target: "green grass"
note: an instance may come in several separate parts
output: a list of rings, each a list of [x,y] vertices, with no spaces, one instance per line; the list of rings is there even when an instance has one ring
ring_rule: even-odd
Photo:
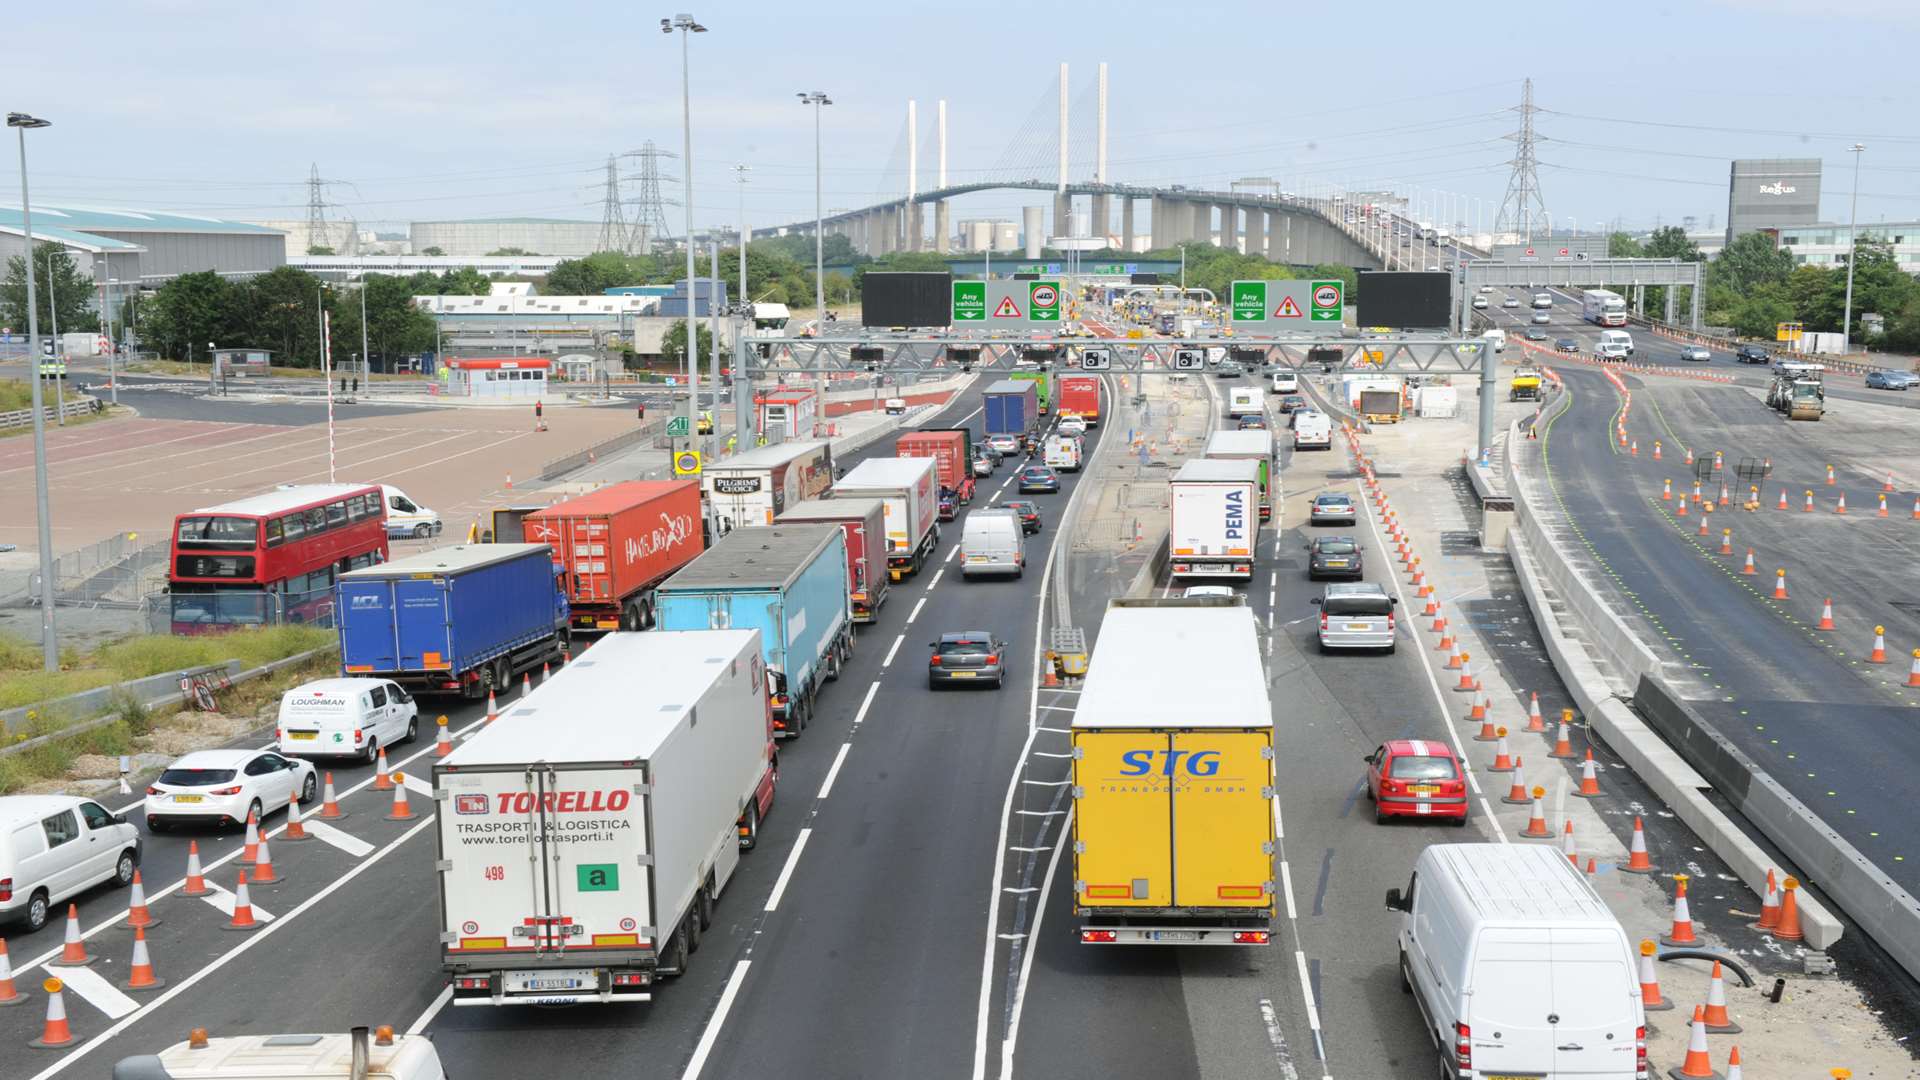
[[[30,705],[101,686],[181,669],[213,665],[237,658],[246,669],[332,643],[333,632],[305,626],[288,626],[203,636],[140,635],[104,645],[87,654],[64,650],[60,672],[43,672],[38,645],[15,638],[0,636],[0,709]]]

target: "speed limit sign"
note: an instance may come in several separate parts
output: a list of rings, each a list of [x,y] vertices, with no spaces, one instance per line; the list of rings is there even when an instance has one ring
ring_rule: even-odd
[[[1111,369],[1111,354],[1108,348],[1089,348],[1084,350],[1081,355],[1081,368],[1085,371],[1106,371]]]
[[[1175,349],[1173,369],[1185,371],[1202,370],[1205,366],[1204,354],[1202,350],[1196,349]]]
[[[686,450],[676,452],[673,459],[674,472],[676,476],[695,476],[700,475],[702,466],[701,456],[698,451]]]

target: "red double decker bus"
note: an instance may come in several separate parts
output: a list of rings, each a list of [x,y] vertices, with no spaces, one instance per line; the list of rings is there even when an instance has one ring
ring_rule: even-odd
[[[376,484],[291,485],[268,493],[179,515],[174,524],[169,563],[170,620],[173,634],[190,634],[287,622],[331,624],[334,580],[341,573],[386,561],[389,552],[382,489]]]

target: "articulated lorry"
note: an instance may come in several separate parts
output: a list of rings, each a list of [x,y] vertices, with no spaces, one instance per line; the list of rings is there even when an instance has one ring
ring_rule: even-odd
[[[746,848],[752,847],[772,802],[777,766],[768,717],[762,643],[756,629],[610,634],[433,766],[440,953],[456,1006],[648,1002],[661,978],[683,974]]]
[[[835,488],[835,497],[879,498],[884,504],[887,558],[891,580],[898,581],[914,574],[930,559],[941,535],[937,519],[938,489],[936,462],[926,458],[869,458],[839,480]]]
[[[654,587],[698,556],[704,548],[699,484],[690,480],[620,482],[528,514],[521,521],[527,540],[549,545],[562,568],[574,631],[642,630],[654,625]]]
[[[1097,427],[1101,417],[1100,399],[1101,393],[1101,378],[1095,375],[1061,375],[1057,383],[1058,414],[1064,417],[1071,415],[1080,417],[1089,428]]]
[[[472,700],[509,689],[519,673],[561,661],[569,639],[569,607],[553,551],[544,543],[458,545],[420,553],[344,574],[338,579],[335,613],[344,676],[388,678],[420,694],[461,694]]]
[[[1038,426],[1039,407],[1037,401],[1036,384],[1029,380],[1002,379],[992,384],[983,391],[983,410],[984,430],[986,434],[1024,436]]]
[[[758,629],[761,636],[774,731],[780,737],[798,737],[812,717],[823,682],[836,679],[853,651],[845,537],[837,524],[797,524],[737,529],[662,585],[658,592],[659,626],[668,630]]]
[[[877,614],[890,592],[891,578],[888,569],[884,501],[872,498],[840,497],[829,499],[809,499],[789,508],[778,518],[778,524],[832,523],[842,528],[847,548],[849,598],[853,621],[859,625],[877,622]]]
[[[1051,380],[1046,370],[1016,370],[1009,373],[1008,379],[1015,382],[1031,382],[1035,389],[1037,412],[1042,415],[1049,413],[1051,406]],[[1022,349],[1023,357],[1037,360],[1043,358],[1028,349]],[[1047,355],[1045,359],[1051,361],[1052,357]]]
[[[1270,942],[1276,913],[1274,725],[1253,611],[1233,598],[1113,600],[1107,610],[1072,725],[1073,901],[1080,942],[1099,945],[1264,945]]]
[[[896,439],[896,456],[900,458],[929,458],[935,461],[939,484],[944,489],[953,493],[959,504],[971,503],[975,489],[975,480],[972,473],[972,451],[970,430],[965,428],[916,429],[902,434]],[[942,520],[951,520],[953,516],[949,515]]]
[[[1260,466],[1255,461],[1195,459],[1183,464],[1170,483],[1169,571],[1174,578],[1196,577],[1249,580],[1252,575],[1258,529],[1256,508]]]
[[[704,467],[701,483],[711,510],[724,531],[741,526],[771,525],[787,507],[801,501],[824,496],[833,486],[834,461],[829,440],[804,439],[759,447]]]
[[[1245,460],[1258,463],[1258,517],[1262,523],[1271,519],[1274,507],[1281,498],[1278,468],[1274,458],[1273,434],[1264,428],[1232,431],[1216,431],[1209,436],[1203,456],[1209,460]]]

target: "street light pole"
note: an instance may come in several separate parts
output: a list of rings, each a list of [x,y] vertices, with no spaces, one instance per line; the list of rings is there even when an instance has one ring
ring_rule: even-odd
[[[1856,256],[1857,194],[1861,158],[1865,148],[1863,144],[1855,143],[1848,148],[1855,158],[1855,164],[1852,194],[1850,204],[1849,235],[1847,274],[1843,312],[1843,356],[1850,353],[1851,304]]]
[[[683,154],[687,303],[686,319],[687,429],[690,446],[697,423],[697,374],[698,370],[696,284],[696,262],[693,233],[693,161],[691,147],[690,83],[689,76],[690,52],[688,41],[691,34],[706,32],[707,28],[699,24],[691,14],[679,13],[669,19],[661,18],[660,27],[663,34],[681,30],[682,43]],[[710,304],[716,300],[710,287]]]
[[[33,270],[34,242],[32,229],[24,133],[27,129],[49,127],[51,122],[22,113],[8,113],[7,125],[18,131],[23,229],[27,271],[27,307],[31,396],[39,557],[41,628],[44,669],[49,672],[58,671],[58,647],[54,619],[54,574],[42,389],[38,366],[40,354],[35,277]]]
[[[815,90],[796,93],[802,104],[812,105],[815,119],[816,197],[815,239],[816,255],[816,337],[825,337],[826,316],[824,301],[824,238],[823,229],[821,109],[825,106],[833,104],[825,91]],[[826,379],[824,372],[817,372],[814,377],[817,400],[816,417],[825,415]]]
[[[359,292],[362,336],[361,364],[362,376],[370,385],[370,364],[369,335],[367,315],[367,283],[366,274],[362,273]]]

